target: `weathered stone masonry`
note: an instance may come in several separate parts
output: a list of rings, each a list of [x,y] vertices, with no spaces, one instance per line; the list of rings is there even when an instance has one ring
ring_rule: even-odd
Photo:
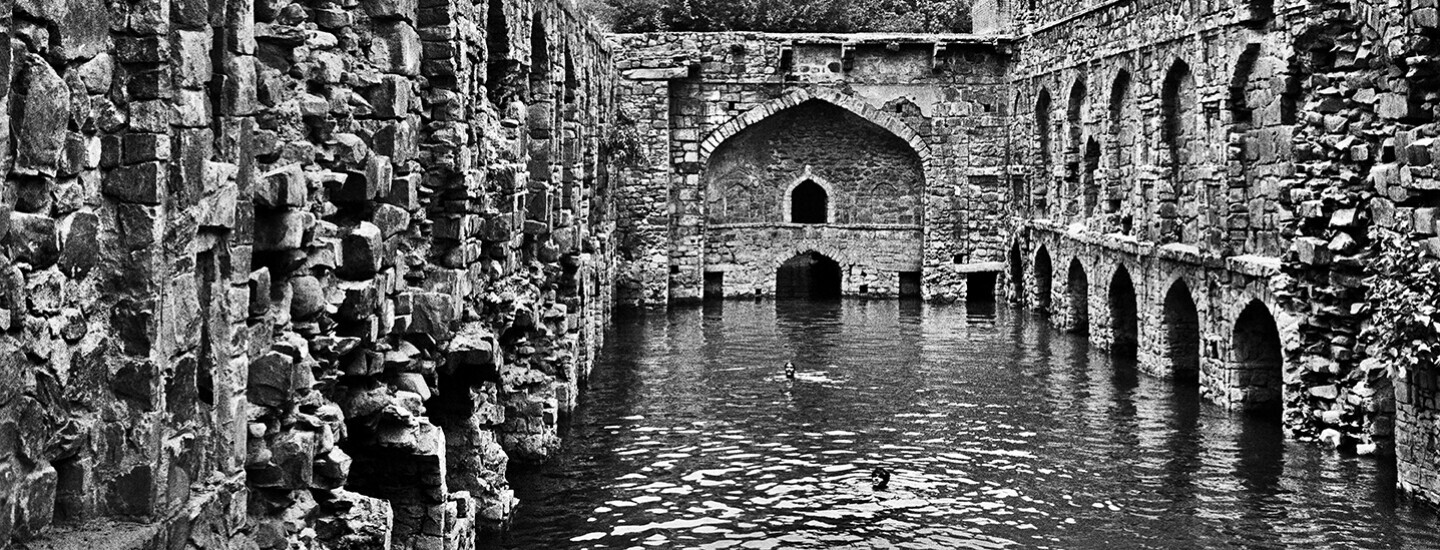
[[[903,292],[907,276],[931,297],[962,297],[967,271],[998,271],[1004,256],[1004,170],[1003,65],[1009,51],[1002,38],[967,36],[718,34],[618,35],[616,65],[622,76],[619,109],[638,126],[648,163],[630,170],[618,201],[619,300],[623,303],[661,304],[700,299],[708,279],[726,296],[774,294],[776,266],[801,253],[816,252],[838,262],[845,295],[893,296]],[[825,189],[831,215],[824,227],[791,221],[790,201],[796,188],[808,181]]]
[[[476,530],[498,526],[515,502],[504,477],[508,461],[542,461],[557,448],[556,419],[574,406],[610,308],[612,211],[606,145],[615,83],[608,46],[569,5],[509,0],[0,0],[0,76],[0,171],[5,177],[0,203],[0,548],[471,548]]]
[[[1432,274],[1436,263],[1436,79],[1437,5],[1427,1],[1075,0],[1042,3],[984,0],[975,4],[976,36],[697,34],[619,36],[617,53],[622,117],[632,122],[648,162],[631,169],[617,199],[617,298],[621,303],[668,304],[712,295],[741,296],[776,293],[780,267],[794,257],[826,257],[838,263],[845,295],[903,295],[908,280],[927,298],[949,300],[991,290],[1050,314],[1058,327],[1087,334],[1094,344],[1136,354],[1138,367],[1153,375],[1194,380],[1205,397],[1231,410],[1280,415],[1296,437],[1321,439],[1398,459],[1402,487],[1427,500],[1440,502],[1440,370],[1384,347],[1401,343],[1370,316],[1396,297],[1372,292],[1383,265],[1410,265],[1387,241],[1405,242]],[[1440,298],[1427,278],[1394,282],[1431,303]],[[797,221],[800,200],[815,204],[813,218]],[[1427,324],[1415,338],[1430,342],[1440,334]],[[896,166],[919,165],[919,181]],[[1004,270],[999,282],[982,275]]]
[[[1440,503],[1434,365],[1408,369],[1385,361],[1360,341],[1371,322],[1368,289],[1366,265],[1383,253],[1374,232],[1388,230],[1417,240],[1431,237],[1429,170],[1428,139],[1435,102],[1423,89],[1431,83],[1435,5],[1421,2],[1175,2],[1111,1],[1011,10],[999,17],[1025,36],[1012,75],[1016,135],[1034,147],[1016,153],[1016,230],[1007,289],[1013,298],[1053,314],[1059,326],[1087,332],[1096,345],[1137,342],[1140,368],[1161,376],[1197,377],[1204,395],[1232,409],[1281,410],[1288,429],[1299,436],[1354,442],[1361,451],[1396,454],[1403,489]]]

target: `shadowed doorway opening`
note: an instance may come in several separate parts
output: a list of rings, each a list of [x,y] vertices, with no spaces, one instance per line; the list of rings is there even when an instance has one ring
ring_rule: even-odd
[[[785,262],[777,269],[776,299],[820,299],[837,298],[841,296],[841,269],[837,262],[821,254],[811,251],[796,255]]]
[[[791,222],[805,224],[823,224],[828,223],[828,195],[823,187],[811,180],[806,180],[794,188],[791,194]]]

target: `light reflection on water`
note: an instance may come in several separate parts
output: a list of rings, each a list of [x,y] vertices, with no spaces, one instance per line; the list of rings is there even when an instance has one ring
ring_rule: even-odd
[[[1198,399],[1196,390],[1142,376],[1076,337],[1055,332],[1041,319],[994,307],[932,306],[912,302],[845,301],[824,303],[734,302],[617,319],[582,406],[571,420],[562,454],[540,470],[511,474],[522,504],[510,533],[489,543],[508,548],[1316,548],[1440,548],[1440,523],[1430,509],[1396,502],[1394,468],[1371,460],[1335,455],[1307,444],[1283,441],[1279,425],[1230,415]],[[867,474],[879,465],[894,473],[888,490],[873,491]],[[788,381],[780,368],[792,359],[801,372]]]

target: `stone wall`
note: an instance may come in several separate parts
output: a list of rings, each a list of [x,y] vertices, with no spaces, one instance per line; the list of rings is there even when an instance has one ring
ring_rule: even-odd
[[[817,252],[837,262],[842,270],[841,292],[848,295],[879,297],[897,297],[900,293],[899,273],[919,273],[924,230],[918,225],[861,225],[823,226],[781,223],[758,223],[754,224],[712,224],[707,232],[706,257],[708,274],[720,273],[723,297],[771,296],[776,294],[777,270],[783,262],[808,251]]]
[[[825,188],[829,224],[920,224],[924,177],[920,159],[907,143],[880,127],[841,108],[819,101],[810,101],[778,113],[736,135],[714,151],[702,181],[706,195],[707,221],[712,224],[793,222],[789,207],[795,186],[806,181],[815,182]]]
[[[1397,453],[1402,488],[1440,503],[1440,453],[1437,449],[1435,369],[1427,353],[1408,344],[1435,337],[1429,323],[1398,339],[1388,318],[1393,302],[1436,300],[1427,277],[1435,265],[1431,142],[1435,117],[1433,46],[1436,7],[1421,3],[1289,1],[1158,2],[1137,0],[1069,4],[1064,2],[1011,12],[1023,37],[1013,70],[1017,143],[1035,143],[1012,171],[1029,175],[1011,190],[1020,196],[1008,293],[1054,314],[1060,326],[1075,327],[1078,307],[1066,271],[1073,256],[1090,273],[1087,316],[1092,341],[1106,346],[1123,329],[1107,313],[1124,293],[1093,279],[1123,264],[1137,288],[1141,367],[1159,375],[1193,359],[1189,351],[1173,345],[1174,334],[1197,335],[1201,391],[1216,402],[1241,409],[1279,393],[1286,425],[1294,435],[1381,454]],[[1173,313],[1187,294],[1197,313],[1192,319]],[[1033,279],[1036,265],[1048,266],[1046,280]]]
[[[968,36],[860,35],[856,36],[721,34],[618,35],[617,66],[622,75],[620,109],[636,123],[647,162],[629,168],[619,201],[620,302],[658,305],[701,298],[706,274],[726,273],[725,282],[745,280],[747,287],[725,292],[734,296],[775,287],[773,281],[760,285],[761,272],[799,252],[780,246],[766,248],[780,258],[758,253],[742,254],[706,247],[734,233],[728,201],[756,202],[744,223],[787,223],[784,198],[789,185],[812,178],[833,186],[831,225],[912,224],[924,228],[923,244],[901,263],[921,266],[926,296],[952,299],[964,296],[965,269],[978,265],[987,269],[1004,258],[1004,133],[1002,68],[1008,53],[1005,39]],[[730,191],[738,178],[770,190],[752,198]],[[792,153],[763,143],[788,131],[799,139],[778,140]],[[843,283],[849,293],[873,285],[856,280]],[[859,195],[847,189],[860,184]]]
[[[610,301],[612,214],[606,141],[614,102],[609,47],[570,6],[512,0],[212,1],[192,0],[1,1],[0,110],[8,115],[0,128],[0,377],[7,381],[0,390],[0,548],[288,548],[470,548],[475,530],[498,526],[515,502],[503,476],[508,461],[543,461],[557,446],[557,418],[573,407],[601,336]]]

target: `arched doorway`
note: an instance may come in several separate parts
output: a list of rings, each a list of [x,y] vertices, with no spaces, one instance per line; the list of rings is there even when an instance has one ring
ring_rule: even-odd
[[[1109,290],[1109,302],[1112,331],[1112,350],[1119,356],[1132,358],[1136,355],[1138,340],[1138,316],[1134,286],[1126,268],[1120,265],[1112,278]]]
[[[1089,329],[1088,300],[1088,276],[1077,257],[1070,263],[1067,281],[1067,290],[1069,317],[1068,327],[1069,331],[1080,334],[1087,334]]]
[[[1025,276],[1023,255],[1018,242],[1013,244],[1010,253],[1010,274],[1013,293],[1013,298],[1016,303],[1024,304],[1025,300]]]
[[[828,194],[824,188],[812,180],[806,180],[795,186],[791,193],[790,200],[791,208],[790,215],[792,223],[813,224],[821,224],[828,223]]]
[[[808,251],[794,256],[787,260],[776,270],[776,298],[781,299],[815,299],[838,298],[841,294],[841,268],[835,260],[813,251]]]
[[[1172,285],[1165,297],[1163,316],[1164,335],[1165,339],[1162,347],[1163,359],[1168,362],[1170,373],[1176,381],[1188,383],[1198,382],[1200,366],[1200,341],[1198,311],[1189,288],[1182,279]]]
[[[1282,346],[1276,322],[1266,306],[1257,300],[1248,304],[1237,319],[1232,332],[1232,368],[1236,370],[1236,379],[1243,393],[1242,402],[1235,405],[1246,411],[1278,416],[1282,409],[1283,367]]]
[[[1052,268],[1050,256],[1047,250],[1043,245],[1036,254],[1034,265],[1036,286],[1036,296],[1034,306],[1037,310],[1049,313],[1051,305],[1052,281]]]

